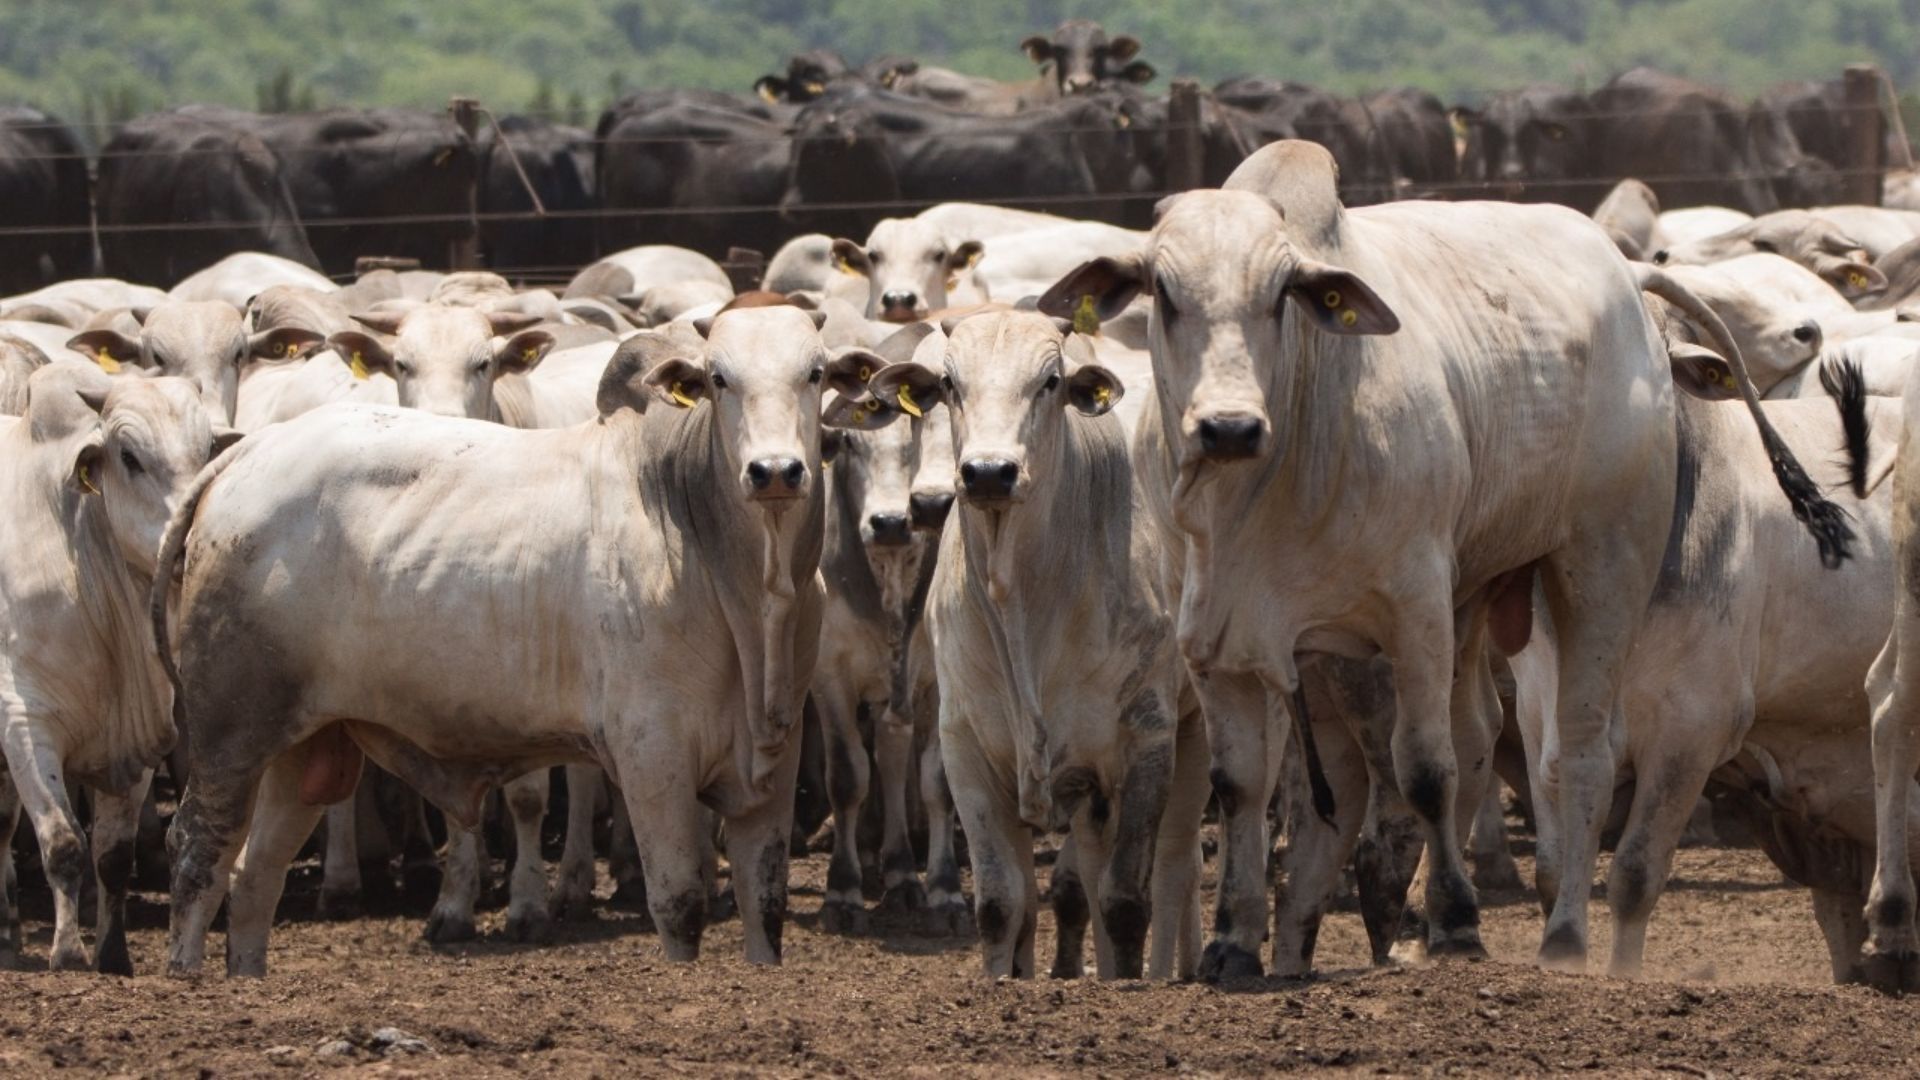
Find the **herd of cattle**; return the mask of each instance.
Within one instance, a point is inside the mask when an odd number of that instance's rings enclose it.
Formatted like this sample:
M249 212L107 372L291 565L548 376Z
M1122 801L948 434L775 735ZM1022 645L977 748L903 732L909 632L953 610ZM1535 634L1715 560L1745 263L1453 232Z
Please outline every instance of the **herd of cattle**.
M0 289L17 291L93 272L166 287L230 252L267 251L342 277L362 254L385 254L446 266L450 246L467 244L509 277L551 275L641 243L672 243L723 258L732 244L769 252L799 234L862 235L876 220L955 200L1008 204L1145 229L1160 196L1195 182L1216 187L1257 148L1283 138L1317 141L1335 156L1344 202L1357 206L1412 197L1547 200L1591 211L1617 177L1642 178L1668 206L1721 205L1751 213L1849 202L1847 181L1861 171L1859 132L1890 129L1896 162L1906 150L1897 125L1847 99L1842 80L1783 84L1752 103L1674 76L1637 68L1590 92L1536 85L1450 110L1429 93L1400 89L1350 98L1274 77L1233 77L1201 95L1190 119L1142 87L1157 76L1138 39L1077 20L1019 44L1037 66L1031 81L1005 83L889 56L855 68L828 50L802 54L746 94L672 90L632 93L606 109L592 132L532 116L462 127L446 114L404 109L344 109L274 116L196 105L140 116L102 138L89 171L88 146L55 118L31 109L0 110L0 232L20 255L0 267Z
M1657 186L1623 180L1588 207L1404 199L1348 208L1338 147L1281 138L1237 158L1217 184L1161 199L1147 229L965 201L783 242L751 292L700 251L661 242L613 250L558 289L516 287L494 272L370 269L344 287L272 242L197 263L156 229L152 276L76 277L0 299L0 690L7 832L25 809L55 901L52 966L88 967L79 903L97 876L95 967L130 973L125 906L156 768L182 792L170 828L169 971L195 973L223 902L228 972L261 975L288 868L325 818L323 907L351 910L374 820L369 765L446 816L445 866L427 937L470 937L487 862L481 828L496 789L515 830L507 932L527 940L594 904L595 824L605 797L666 955L692 960L715 902L721 853L752 961L779 961L790 848L832 815L824 926L861 930L870 887L935 930L974 925L990 975L1035 973L1036 829L1065 833L1047 891L1059 928L1053 973L1079 975L1089 928L1101 977L1307 974L1320 923L1350 868L1375 958L1482 954L1474 876L1511 870L1495 770L1535 823L1543 965L1584 967L1597 853L1611 844L1612 970L1636 972L1675 847L1705 801L1809 889L1837 980L1920 990L1909 823L1920 810L1920 494L1902 410L1920 333L1920 212L1869 206L1663 208ZM1069 27L1026 43L1048 78L968 103L1021 115L1149 76L1134 42ZM988 89L926 68L854 75L821 65L762 83L801 112L925 86ZM551 887L539 844L553 767L566 767L567 845ZM1200 829L1210 805L1218 815L1217 906L1205 927ZM313 181L396 200L349 166Z

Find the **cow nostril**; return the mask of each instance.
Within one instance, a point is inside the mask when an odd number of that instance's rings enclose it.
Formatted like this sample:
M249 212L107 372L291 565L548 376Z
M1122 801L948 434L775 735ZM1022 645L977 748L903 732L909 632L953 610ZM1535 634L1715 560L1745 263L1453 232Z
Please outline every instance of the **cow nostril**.
M960 469L963 486L970 497L984 499L1003 499L1011 496L1019 476L1019 467L1016 462L1002 458L983 458L964 463Z
M874 542L882 546L896 546L905 544L911 539L911 526L907 515L892 513L876 513L869 517L868 522Z
M932 530L941 528L950 510L954 497L950 492L913 494L910 498L910 508L913 525L918 528Z
M781 472L782 478L789 489L798 489L803 485L806 479L807 473L804 463L794 460L787 463Z
M766 464L757 461L749 464L746 471L750 483L757 490L764 490L771 481L771 470Z
M1654 253L1651 260L1654 265L1665 265L1670 258L1668 250L1662 249Z
M1003 462L998 469L998 478L1003 485L1010 488L1017 479L1018 475L1018 466L1011 462Z
M959 470L961 479L964 484L970 486L975 482L976 476L978 471L972 462L966 462L961 465Z
M1198 425L1198 433L1202 449L1206 456L1220 460L1227 460L1251 457L1258 453L1261 440L1261 423L1256 417L1231 416L1227 417L1211 417L1201 420Z

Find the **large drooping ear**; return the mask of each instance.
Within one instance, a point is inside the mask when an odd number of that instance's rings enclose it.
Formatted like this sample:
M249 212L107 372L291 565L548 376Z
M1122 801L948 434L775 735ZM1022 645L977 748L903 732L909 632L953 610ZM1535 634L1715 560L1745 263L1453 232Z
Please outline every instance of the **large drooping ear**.
M1813 271L1849 299L1874 294L1885 290L1889 284L1885 274L1874 266L1854 258L1817 253L1813 258Z
M753 87L755 95L768 104L776 104L786 98L789 89L787 79L774 75L765 75L754 82Z
M77 450L69 482L71 486L83 494L100 495L99 478L101 474L101 464L105 456L104 435L97 427Z
M709 383L707 373L703 366L687 359L676 358L663 361L646 374L644 383L658 399L681 408L691 408L701 399L707 396Z
M949 275L957 275L975 266L984 255L984 247L979 240L967 240L955 246L948 256L945 266Z
M1122 34L1112 36L1108 43L1108 54L1112 59L1123 62L1133 59L1142 50L1142 45L1138 38L1131 35Z
M1124 394L1124 386L1112 372L1096 363L1079 366L1066 380L1067 400L1075 409L1087 416L1100 416L1111 410Z
M327 346L337 353L347 364L355 379L365 379L376 370L391 376L395 376L395 365L392 355L380 341L371 335L356 331L340 331L326 339Z
M540 330L525 330L505 340L495 351L494 366L496 376L504 374L525 374L533 370L554 346L556 340L550 333Z
M357 313L351 316L356 322L378 333L393 336L399 333L401 323L408 312L403 310L379 310Z
M823 405L820 421L824 429L871 431L886 427L903 414L898 408L889 407L887 403L864 394L854 395L836 393Z
M212 432L212 439L209 460L218 456L243 438L246 433L237 429L220 425L214 425Z
M910 361L888 365L877 372L868 383L869 392L876 401L916 418L922 417L926 411L943 402L944 395L939 374L918 363Z
M283 326L266 331L257 332L249 336L249 356L260 359L291 358L309 354L326 342L326 336L305 327Z
M854 347L837 351L833 359L826 367L826 383L828 387L842 394L857 397L867 394L869 380L879 371L887 366L887 361L874 353L865 349Z
M105 371L110 374L118 373L121 364L137 364L141 362L140 346L138 342L112 330L87 330L67 340L67 347L92 359Z
M1039 300L1038 310L1047 315L1073 320L1077 326L1090 314L1103 321L1121 313L1148 284L1144 257L1134 255L1122 258L1102 257L1083 263L1050 288Z
M1157 69L1151 64L1143 60L1135 60L1126 64L1114 77L1123 82L1138 84L1144 84L1151 81L1157 77Z
M1702 346L1683 342L1669 341L1667 347L1672 375L1676 387L1697 398L1710 401L1730 400L1738 396L1738 384L1728 362L1717 353Z
M872 272L872 264L867 252L860 244L845 238L836 238L831 247L833 264L836 269L844 273L864 277L870 277Z
M1051 40L1047 37L1042 35L1032 35L1022 41L1020 47L1034 64L1044 64L1053 58L1053 48Z
M1396 333L1400 326L1397 316L1357 275L1326 264L1303 258L1299 262L1287 287L1288 296L1325 332L1346 335L1383 335Z

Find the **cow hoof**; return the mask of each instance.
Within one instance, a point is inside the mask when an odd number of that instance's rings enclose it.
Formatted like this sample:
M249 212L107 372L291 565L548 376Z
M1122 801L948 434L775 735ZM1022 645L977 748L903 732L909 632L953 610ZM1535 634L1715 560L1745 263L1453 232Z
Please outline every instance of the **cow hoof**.
M553 939L553 921L547 911L539 907L518 912L509 912L506 927L509 938L516 942L534 944L547 944Z
M429 917L422 935L431 944L447 944L474 940L477 936L476 928L470 916L447 914L436 912Z
M329 891L322 889L316 903L316 914L323 921L350 921L359 919L364 914L364 908L359 891Z
M730 886L708 898L708 925L730 920L738 916L738 907L734 890Z
M887 889L880 902L880 910L893 913L908 912L919 912L927 907L926 891L919 881L909 878Z
M1888 995L1903 996L1920 989L1920 953L1908 952L1882 953L1869 952L1862 957L1860 968L1864 983Z
M829 901L821 907L820 925L826 932L844 935L864 935L868 929L868 915L863 905L842 901Z
M93 969L83 949L76 949L55 950L50 957L50 971L88 971Z
M1204 951L1200 961L1197 973L1201 980L1209 982L1241 978L1258 978L1264 976L1264 969L1257 955L1230 943L1216 941L1209 944Z
M1427 954L1430 959L1464 959L1472 962L1488 959L1488 953L1480 939L1477 930L1468 929L1455 932L1452 936L1429 941Z
M556 892L550 900L550 914L555 921L591 921L594 916L592 896L590 892L582 893L570 892Z
M1543 940L1537 959L1538 966L1545 970L1577 973L1585 970L1587 953L1584 940L1578 933L1566 928L1560 928L1549 932Z
M1067 980L1083 978L1085 974L1083 958L1078 955L1066 955L1058 952L1048 976L1057 980Z
M124 938L104 943L99 947L95 966L97 971L102 974L130 977L133 975L133 967Z

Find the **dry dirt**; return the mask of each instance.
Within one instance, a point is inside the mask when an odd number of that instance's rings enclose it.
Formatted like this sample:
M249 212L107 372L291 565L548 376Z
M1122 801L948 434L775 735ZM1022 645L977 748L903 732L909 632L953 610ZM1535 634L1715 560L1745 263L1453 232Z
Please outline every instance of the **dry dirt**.
M481 943L435 950L420 942L418 917L370 918L340 925L311 921L311 868L290 887L264 981L163 978L164 896L143 893L137 906L133 980L46 972L46 901L29 894L25 971L0 973L0 1076L40 1076L57 1069L129 1075L303 1075L341 1070L398 1075L921 1074L1236 1074L1300 1069L1349 1074L1531 1074L1582 1070L1649 1075L1847 1074L1912 1075L1920 1068L1920 1004L1827 985L1827 963L1804 896L1754 851L1683 850L1653 926L1646 982L1547 974L1528 966L1542 918L1521 894L1490 897L1483 924L1493 961L1370 971L1358 915L1333 914L1320 937L1320 977L1311 982L1255 981L1226 986L985 981L971 942L879 935L850 939L824 934L816 924L826 856L796 862L785 967L757 970L741 961L738 921L712 928L696 966L668 966L634 915L614 911L562 930L560 943L544 949L502 942L503 912L484 916ZM412 1049L373 1049L378 1029L397 1028L426 1045ZM1597 905L1595 955L1605 956L1607 916ZM1051 956L1051 918L1042 915L1039 955Z

